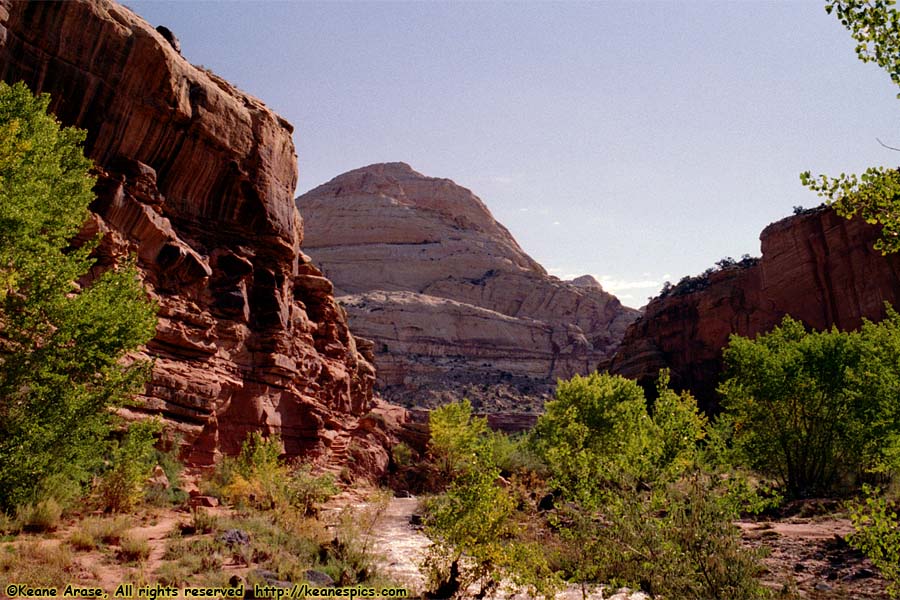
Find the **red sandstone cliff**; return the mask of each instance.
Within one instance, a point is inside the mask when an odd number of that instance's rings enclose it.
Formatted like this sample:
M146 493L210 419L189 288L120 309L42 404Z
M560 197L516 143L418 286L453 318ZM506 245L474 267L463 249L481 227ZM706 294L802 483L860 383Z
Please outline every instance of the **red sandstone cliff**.
M86 152L101 168L94 222L87 229L106 233L100 252L101 265L135 252L147 286L161 307L157 334L145 350L156 362L144 399L144 409L161 413L178 427L191 445L190 460L209 464L217 453L236 451L249 429L281 433L288 454L327 455L330 445L345 453L349 435L357 436L372 468L386 464L383 436L360 417L373 407L374 367L358 352L342 309L333 301L332 286L301 252L302 222L291 197L298 177L291 125L253 98L208 71L188 64L173 44L128 9L106 0L51 3L0 0L0 77L9 82L23 80L35 91L52 95L51 109L64 124L88 129Z
M379 388L387 399L410 406L426 406L467 397L482 411L516 411L537 408L559 379L590 371L614 350L637 311L623 306L590 276L567 283L551 276L520 248L507 229L497 222L479 197L450 180L424 176L403 163L375 164L341 175L296 199L307 228L306 250L335 284L354 331L373 341Z
M661 367L670 367L675 386L693 390L706 407L714 406L721 367L721 352L732 332L747 337L771 330L787 313L819 331L834 325L843 330L858 328L864 318L878 320L883 317L885 300L895 306L900 304L900 256L885 257L871 248L879 230L858 219L848 221L827 208L819 208L781 220L766 227L760 235L762 256L744 267L734 266L712 273L706 281L696 281L687 293L677 290L649 302L642 317L630 327L620 348L607 366L613 372L651 383Z

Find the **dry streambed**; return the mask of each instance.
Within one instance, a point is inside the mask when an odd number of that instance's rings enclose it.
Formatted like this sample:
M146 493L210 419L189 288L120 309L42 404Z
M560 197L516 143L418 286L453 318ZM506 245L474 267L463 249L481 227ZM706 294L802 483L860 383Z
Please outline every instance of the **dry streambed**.
M795 517L777 521L739 523L746 543L752 547L767 546L770 554L764 560L767 570L765 581L779 590L786 584L793 586L800 597L812 600L881 600L887 597L886 584L868 560L848 546L843 538L853 530L848 519L821 516L810 518ZM430 542L420 529L409 524L419 502L415 498L392 498L373 535L373 547L382 557L381 565L390 576L413 590L421 590L425 579L419 565ZM640 600L646 597L638 592L633 594L596 591L589 597L593 600ZM556 600L575 600L581 598L580 588L570 587L559 594ZM523 595L515 598L528 598Z

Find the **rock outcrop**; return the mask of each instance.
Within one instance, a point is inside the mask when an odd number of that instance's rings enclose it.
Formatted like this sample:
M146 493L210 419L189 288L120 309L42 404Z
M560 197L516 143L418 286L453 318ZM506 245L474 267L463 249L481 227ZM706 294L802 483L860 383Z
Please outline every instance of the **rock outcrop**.
M353 331L374 341L371 350L377 367L379 391L389 400L409 406L430 406L467 396L481 410L509 411L537 407L559 378L592 371L598 362L612 353L637 311L624 307L590 276L568 283L551 276L519 247L515 240L472 192L447 179L426 177L403 163L376 164L344 174L296 199L307 229L304 247L336 287L336 293L349 314Z
M900 301L900 256L883 256L872 248L880 230L859 219L846 220L829 209L822 207L780 220L764 229L760 236L762 255L760 259L744 261L688 282L651 301L646 307L643 316L630 327L620 348L613 359L605 365L613 372L637 379L648 386L654 381L660 368L670 367L674 386L691 389L706 408L714 408L722 365L721 352L731 334L751 336L771 330L787 314L818 330L836 326L843 331L858 328L864 318L877 321L884 317L884 302L897 306Z
M388 461L376 428L360 419L373 408L374 368L358 351L342 310L333 299L332 285L301 252L302 222L292 198L298 176L290 125L260 102L203 68L192 66L178 53L179 43L167 28L154 29L128 9L106 0L51 3L0 0L0 77L7 82L24 80L33 91L51 94L51 109L63 123L87 129L86 153L97 163L100 175L94 218L84 232L105 234L98 255L102 269L132 252L160 312L156 337L145 348L156 363L144 396L143 410L162 413L184 434L193 463L208 464L221 452L236 452L249 429L281 434L288 454L326 455L332 443L345 448L350 435L360 438L355 450L375 470Z

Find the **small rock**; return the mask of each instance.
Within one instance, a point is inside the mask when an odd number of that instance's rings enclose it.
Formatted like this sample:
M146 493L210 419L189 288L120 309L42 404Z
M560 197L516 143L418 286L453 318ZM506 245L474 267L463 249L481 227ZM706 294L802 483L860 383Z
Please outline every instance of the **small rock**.
M806 566L802 563L799 562L794 565L794 568L793 568L795 572L802 572L806 570Z
M875 574L871 569L865 568L859 568L852 576L853 579L861 579L873 577Z
M335 587L335 582L330 576L323 572L312 569L307 569L305 572L305 576L308 582L313 585L319 587Z
M153 470L151 476L146 483L152 488L166 490L170 488L170 482L164 470L160 465L156 465Z
M223 532L217 539L229 546L240 545L248 545L250 542L250 537L248 533L242 530L236 529L230 529Z
M161 34L171 46L180 54L181 50L180 42L170 29L161 25L156 27L156 31Z
M219 503L218 499L212 496L207 496L198 495L190 497L190 506L195 507L201 506L202 507L217 507Z
M817 591L829 591L833 588L829 584L822 582L820 582L815 585L814 589Z

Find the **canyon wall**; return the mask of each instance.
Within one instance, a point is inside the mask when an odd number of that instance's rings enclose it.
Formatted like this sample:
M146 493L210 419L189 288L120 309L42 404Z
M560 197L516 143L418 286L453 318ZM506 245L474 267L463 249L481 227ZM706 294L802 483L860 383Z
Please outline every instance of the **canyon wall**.
M517 411L538 409L559 378L592 371L599 360L609 357L638 311L623 306L589 275L568 283L551 276L521 249L505 227L496 221L478 196L450 180L423 176L404 163L374 164L341 175L296 199L308 233L303 247L336 285L336 293L348 313L353 331L371 340L380 391L388 400L410 406L430 406L467 397L482 411Z
M345 454L350 435L360 438L355 447L375 470L387 462L381 433L363 418L373 407L374 367L359 352L342 310L333 299L332 285L300 250L303 225L292 198L297 179L297 161L291 136L292 126L256 99L181 57L176 39L163 27L160 33L128 9L109 1L31 2L0 0L0 77L9 83L23 80L33 91L51 94L51 109L63 124L87 129L86 153L97 163L99 176L93 219L84 234L104 234L98 257L100 270L133 253L151 295L160 305L157 333L144 352L156 362L139 411L162 413L183 435L193 463L210 464L220 452L235 453L249 430L281 434L287 454L326 457L335 447Z
M652 385L660 368L670 367L674 386L693 390L705 408L715 408L715 389L721 379L721 351L732 333L748 337L771 330L787 314L818 330L835 326L843 330L858 328L864 318L877 321L884 316L884 303L900 304L900 256L884 256L871 248L880 231L860 219L846 220L827 208L820 207L781 220L766 227L760 235L762 255L760 259L724 268L654 299L646 306L643 316L629 328L620 348L612 360L600 366L637 380L648 386Z

